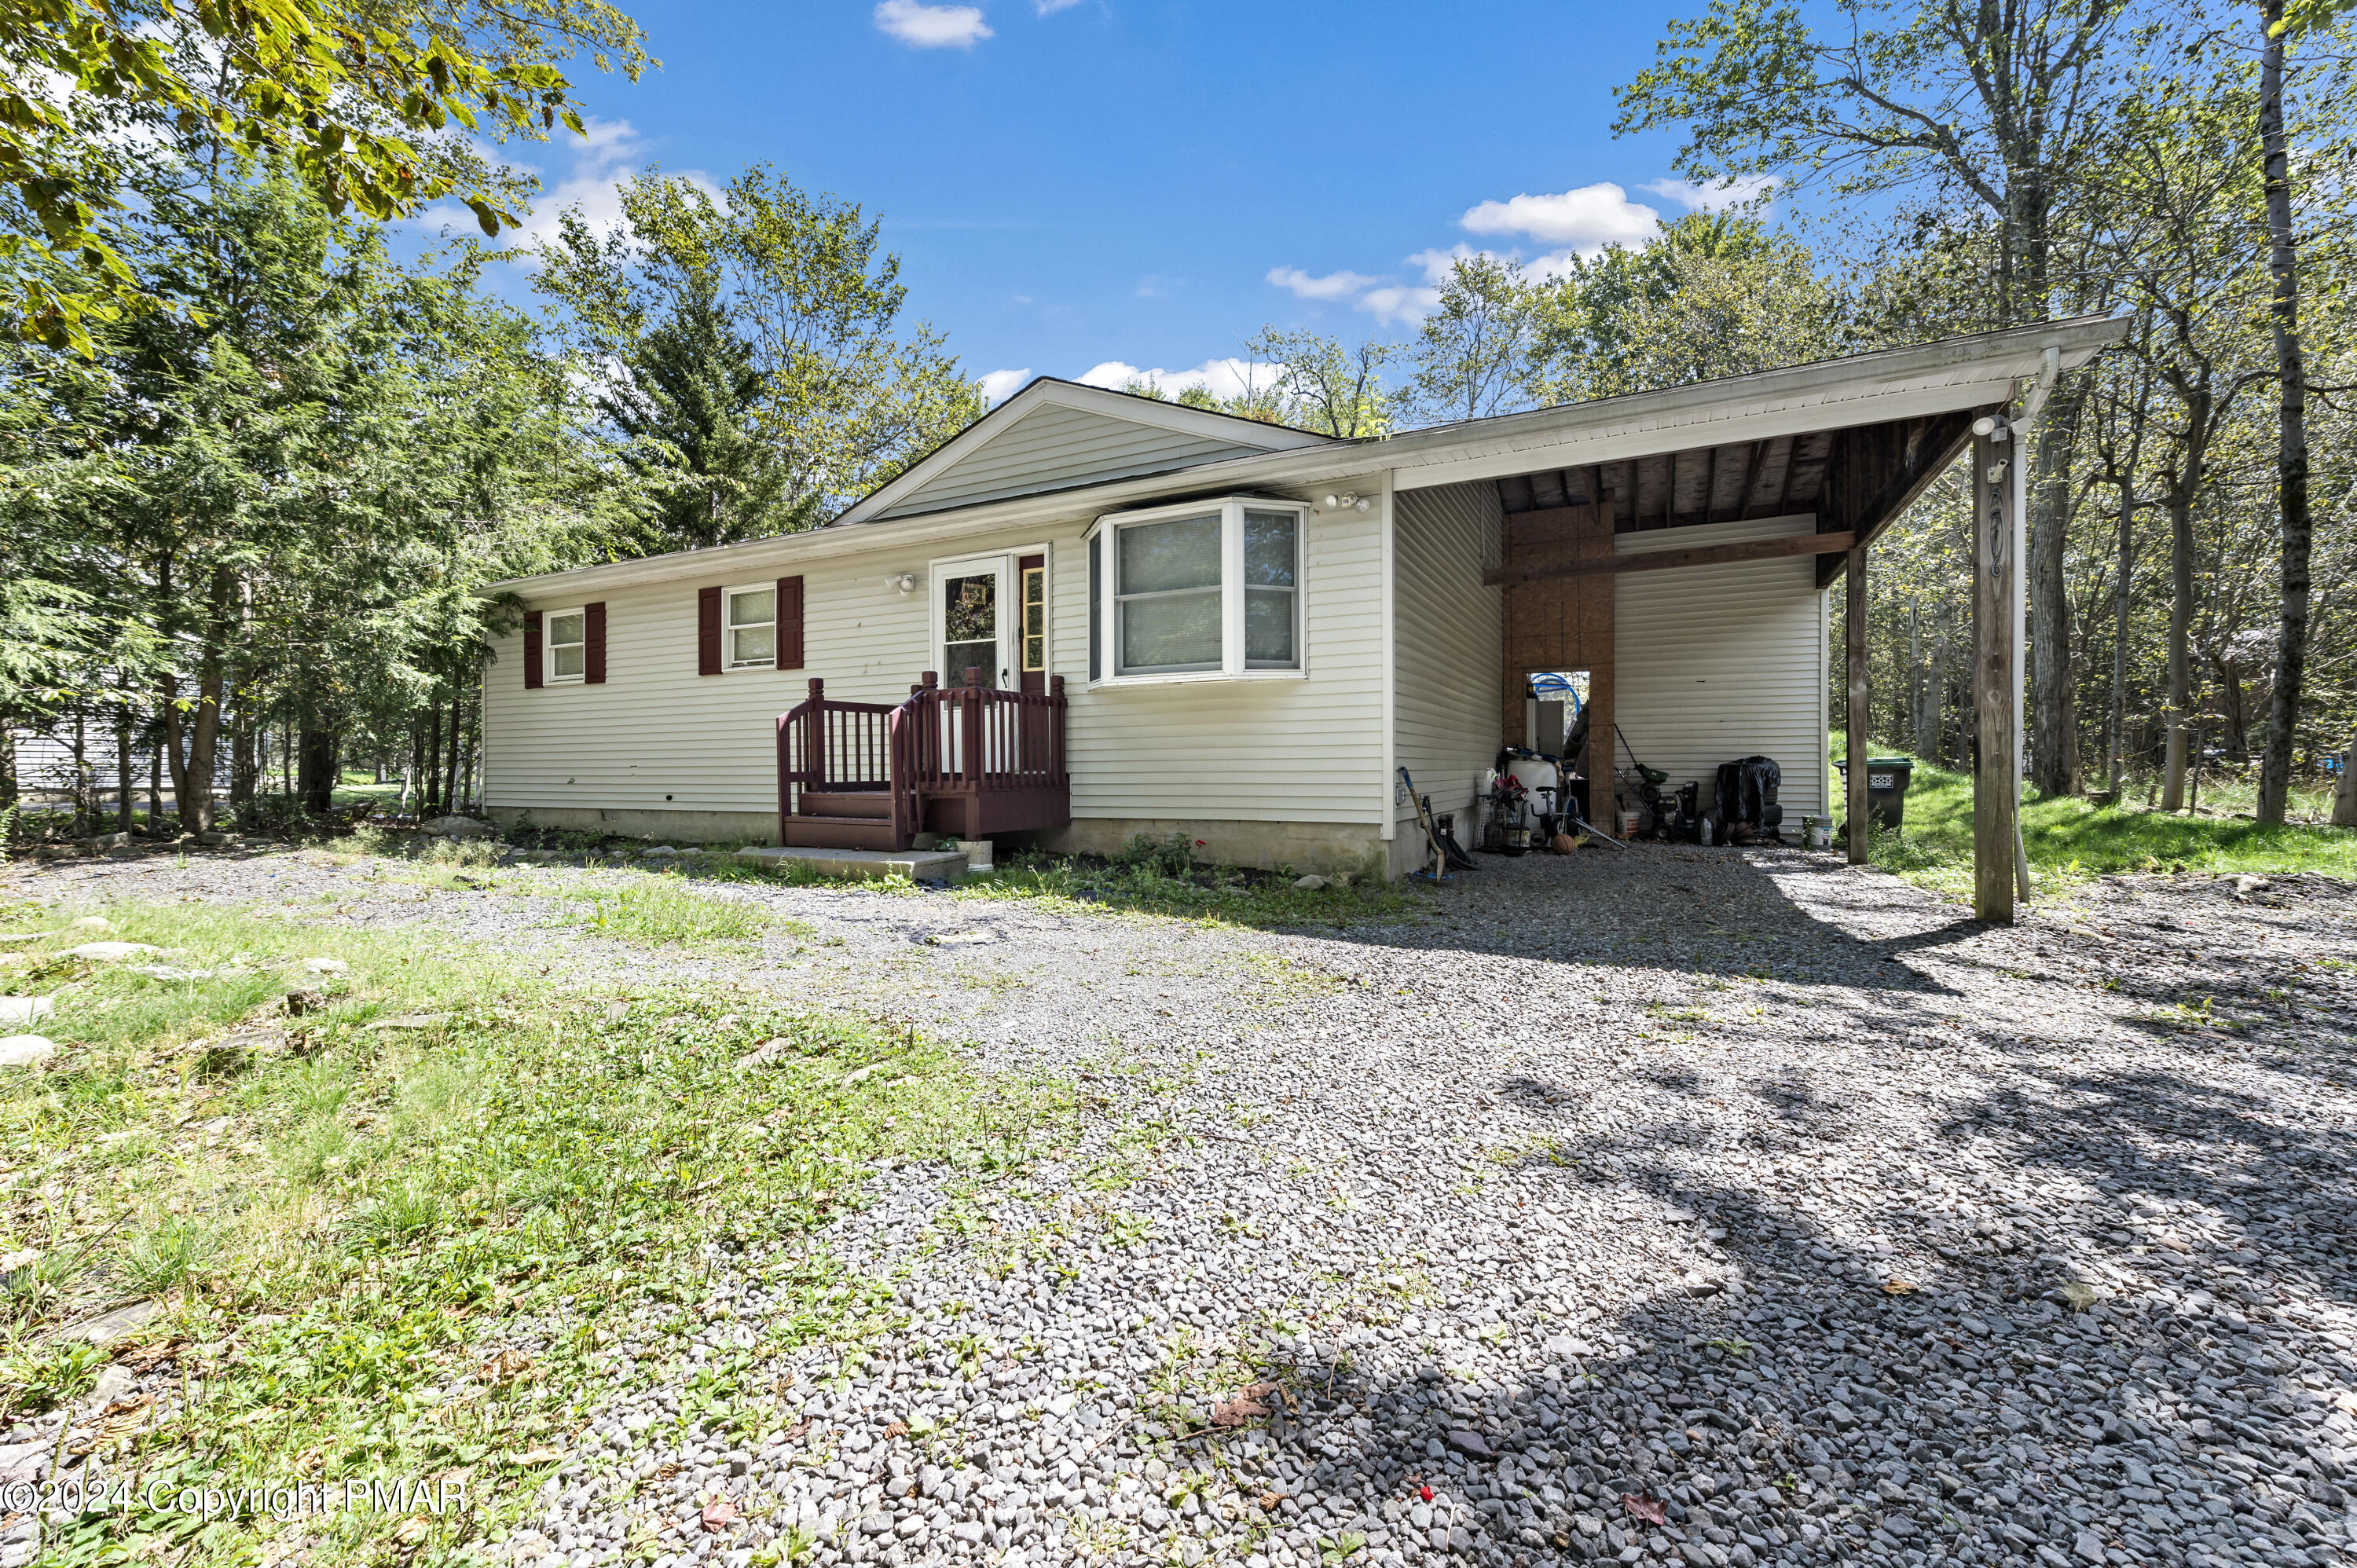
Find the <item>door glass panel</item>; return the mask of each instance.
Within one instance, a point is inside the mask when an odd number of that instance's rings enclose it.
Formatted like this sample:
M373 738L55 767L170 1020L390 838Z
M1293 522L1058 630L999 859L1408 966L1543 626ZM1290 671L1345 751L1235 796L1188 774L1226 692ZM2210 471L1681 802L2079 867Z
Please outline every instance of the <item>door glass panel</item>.
M994 687L998 683L999 666L996 616L997 574L981 573L950 578L944 585L944 668L942 673L944 685L965 685L969 669L981 671L980 685Z
M1026 672L1045 671L1045 635L1044 568L1027 568L1022 574L1023 588L1023 653L1021 667Z

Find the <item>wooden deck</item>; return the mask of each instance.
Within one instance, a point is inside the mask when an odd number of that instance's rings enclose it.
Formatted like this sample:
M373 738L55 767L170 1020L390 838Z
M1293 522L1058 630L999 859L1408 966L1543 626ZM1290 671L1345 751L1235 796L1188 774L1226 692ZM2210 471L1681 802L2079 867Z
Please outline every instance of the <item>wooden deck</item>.
M1044 694L1001 691L977 684L943 689L928 671L899 704L841 703L825 697L823 680L812 680L809 698L779 718L780 843L789 846L906 852L920 832L972 839L1070 823L1070 783L1065 753L1066 701L1060 675Z

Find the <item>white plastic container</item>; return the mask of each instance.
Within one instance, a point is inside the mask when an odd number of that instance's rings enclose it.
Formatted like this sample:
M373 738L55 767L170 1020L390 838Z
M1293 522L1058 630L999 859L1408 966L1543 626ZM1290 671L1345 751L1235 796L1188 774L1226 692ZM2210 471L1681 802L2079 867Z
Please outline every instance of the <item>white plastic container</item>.
M1552 795L1541 795L1540 790L1555 791L1559 787L1559 775L1556 764L1539 758L1513 758L1506 771L1520 782L1527 793L1533 811L1561 808L1558 800L1552 808L1546 803L1555 798Z

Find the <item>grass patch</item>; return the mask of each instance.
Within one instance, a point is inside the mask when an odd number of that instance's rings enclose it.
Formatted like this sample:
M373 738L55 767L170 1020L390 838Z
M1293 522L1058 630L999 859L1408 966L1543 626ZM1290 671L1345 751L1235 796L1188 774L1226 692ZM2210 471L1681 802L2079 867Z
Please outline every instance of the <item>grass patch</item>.
M676 874L663 873L631 876L587 892L588 913L580 923L585 930L652 948L673 944L694 947L753 944L772 931L782 931L803 940L813 934L806 923L778 917L760 906L702 895Z
M873 1160L900 1156L1005 1170L1067 1122L1072 1101L1052 1081L979 1079L956 1055L903 1026L772 1009L764 998L685 991L616 998L569 992L434 932L312 930L238 912L183 905L110 909L124 938L163 945L184 979L158 980L62 956L86 932L12 950L0 961L0 988L57 998L45 1030L62 1048L48 1069L0 1074L0 1254L30 1252L0 1298L0 1426L86 1390L102 1359L52 1330L131 1299L157 1299L157 1316L112 1352L136 1362L169 1355L187 1404L109 1418L101 1451L111 1472L222 1487L403 1476L465 1477L467 1504L452 1513L191 1519L131 1507L87 1515L48 1543L44 1561L254 1562L296 1552L319 1561L447 1561L520 1518L628 1357L683 1391L679 1422L748 1443L778 1423L764 1359L813 1339L855 1343L892 1331L897 1308L883 1284L847 1275L797 1239L859 1194ZM756 1348L686 1367L711 1269L719 1259L791 1291L789 1309L755 1325ZM290 966L317 955L350 966L326 978ZM290 1016L282 1000L291 984L312 993Z
M2030 794L2026 794L2021 821L2025 845L2041 893L2058 892L2095 876L2126 873L2272 874L2309 871L2357 877L2357 831L2297 823L2268 827L2246 819L2169 814L2134 805L2099 807L2080 797ZM1872 863L1919 885L1952 895L1969 896L1973 884L1972 779L1918 760L1906 800L1904 830L1897 833L1878 830L1872 835Z

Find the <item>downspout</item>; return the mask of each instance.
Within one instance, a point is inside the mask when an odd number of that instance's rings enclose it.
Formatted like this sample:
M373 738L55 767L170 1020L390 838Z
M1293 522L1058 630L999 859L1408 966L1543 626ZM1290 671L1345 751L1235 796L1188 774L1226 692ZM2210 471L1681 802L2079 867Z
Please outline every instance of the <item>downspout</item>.
M2011 446L2012 546L2017 579L2011 611L2011 632L2018 662L2011 697L2014 742L2011 785L2014 793L2015 866L2018 896L2026 903L2034 894L2020 820L2025 738L2025 687L2029 670L2026 619L2026 601L2029 573L2026 533L2029 442L2035 424L2060 378L2060 347L2050 344L2043 349L2038 379L2025 397L2020 415L2009 423L2008 436Z

